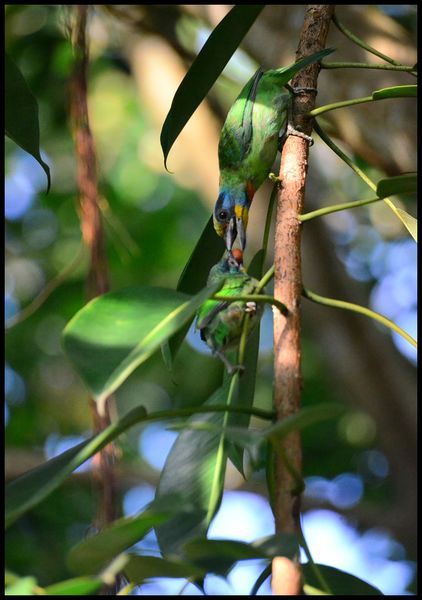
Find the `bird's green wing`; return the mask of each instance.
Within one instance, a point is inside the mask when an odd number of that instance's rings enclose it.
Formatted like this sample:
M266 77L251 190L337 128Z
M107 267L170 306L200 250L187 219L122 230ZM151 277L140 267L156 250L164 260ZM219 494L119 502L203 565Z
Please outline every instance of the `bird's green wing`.
M264 73L262 69L258 69L255 74L244 87L232 106L228 114L221 133L219 147L219 154L220 170L235 167L244 160L250 150L253 132L252 129L252 114L259 81Z
M218 313L223 310L227 307L229 303L222 301L222 302L214 300L208 300L199 308L196 326L197 329L202 329L208 326Z

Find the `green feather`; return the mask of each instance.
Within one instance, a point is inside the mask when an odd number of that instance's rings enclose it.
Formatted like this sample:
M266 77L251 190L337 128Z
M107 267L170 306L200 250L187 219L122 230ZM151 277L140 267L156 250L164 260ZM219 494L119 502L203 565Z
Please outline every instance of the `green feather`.
M209 299L200 308L197 313L196 328L201 331L201 337L214 352L219 355L226 350L234 347L240 342L246 306L245 301L231 302ZM226 279L218 294L222 296L231 296L252 294L258 284L257 280L247 274L243 267L239 266L230 254L226 251L221 261L212 267L208 279L208 284L214 283ZM261 316L262 312L262 305L257 305L256 313L251 317L248 335Z

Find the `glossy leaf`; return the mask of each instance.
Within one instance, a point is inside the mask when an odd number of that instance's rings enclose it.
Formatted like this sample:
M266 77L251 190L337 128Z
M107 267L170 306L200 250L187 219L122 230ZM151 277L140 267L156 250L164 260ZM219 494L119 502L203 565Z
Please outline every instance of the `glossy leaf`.
M157 577L180 578L201 578L205 576L206 572L198 567L183 561L172 559L168 559L151 556L139 556L130 554L127 566L126 564L124 571L129 580L136 584L140 584L149 579Z
M93 594L101 588L104 584L100 579L85 577L79 577L66 580L46 587L44 591L46 595L56 595L54 596L71 595L75 596L84 595L89 595Z
M380 180L377 185L376 192L379 197L385 199L385 201L401 221L415 240L417 242L417 219L402 209L396 206L388 196L396 194L417 193L417 173L409 173Z
M372 94L373 99L376 100L392 98L407 97L417 97L417 85L403 85L401 86L395 86L389 87L374 91Z
M383 198L397 194L417 193L417 173L407 173L402 175L381 179L377 184L376 193L379 198Z
M50 173L49 166L41 159L39 144L39 132L38 105L36 100L29 88L20 70L7 54L5 54L5 134L24 150L33 156L38 162L46 173L48 185L47 192L50 190Z
M96 573L106 564L112 560L119 554L141 540L155 526L167 520L175 512L176 506L172 512L160 512L153 509L148 509L138 516L122 518L117 520L97 534L87 538L71 549L68 558L68 566L74 573L87 574Z
M200 305L219 288L219 284L204 289L193 298L181 293L170 289L141 286L105 294L93 300L78 312L68 324L63 333L63 342L66 353L87 387L99 401L116 390L139 365L150 357L165 342L191 319Z
M187 540L205 534L209 524L219 505L223 488L226 463L226 447L224 435L220 432L186 430L180 433L169 454L162 471L156 493L156 500L176 497L180 506L187 504L193 506L196 510L182 519L175 518L155 528L161 551L165 555L176 553ZM209 423L221 427L224 421L224 413L193 416L187 423ZM224 404L227 400L229 381L209 398L206 404Z
M355 576L333 567L317 564L316 567L321 573L324 579L327 583L331 591L332 595L345 595L349 596L360 595L365 595L369 596L378 595L383 595L378 589ZM301 566L305 582L307 584L318 590L322 588L311 564L308 563Z
M265 5L237 5L227 14L212 32L179 86L176 92L171 106L162 128L160 139L164 157L164 163L166 167L168 154L172 146L185 125L211 88L261 11Z

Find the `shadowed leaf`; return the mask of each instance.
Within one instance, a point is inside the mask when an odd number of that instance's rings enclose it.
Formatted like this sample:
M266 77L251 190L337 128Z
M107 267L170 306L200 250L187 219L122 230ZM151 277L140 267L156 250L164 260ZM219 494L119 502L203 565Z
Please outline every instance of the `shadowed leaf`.
M21 72L7 54L5 54L5 134L24 150L33 156L38 162L46 173L48 185L47 186L47 193L50 188L50 171L48 165L41 159L39 144L39 132L38 105L36 100L29 88Z
M176 92L171 106L162 128L160 139L164 157L164 163L166 167L168 154L172 146L185 125L211 88L261 11L265 5L237 5L227 14L212 32L179 86Z

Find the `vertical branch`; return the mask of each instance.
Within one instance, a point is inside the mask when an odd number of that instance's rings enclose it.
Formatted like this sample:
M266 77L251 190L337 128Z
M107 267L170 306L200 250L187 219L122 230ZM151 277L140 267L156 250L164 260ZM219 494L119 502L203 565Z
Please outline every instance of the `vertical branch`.
M70 97L71 113L75 145L81 226L83 239L90 256L89 270L87 278L87 300L109 291L108 273L99 201L95 147L89 124L87 100L87 78L88 52L86 36L87 13L88 5L75 5L75 22L73 30L73 41L75 57L75 65L71 80ZM114 480L112 467L114 458L114 449L111 443L94 457L93 473L98 485L101 497L96 519L96 527L100 529L114 518ZM96 434L110 424L107 400L100 412L95 401L91 397L89 401L93 422L93 427Z
M275 363L274 402L278 421L300 411L301 380L300 303L302 283L301 278L301 225L297 217L303 211L308 153L308 141L296 136L288 136L283 149L280 168L281 189L278 196L275 233L275 283L274 296L288 307L289 313L285 316L274 310L274 345ZM276 447L274 468L275 488L274 511L277 532L300 533L300 493L292 473L301 473L302 454L300 435L295 431ZM297 60L324 48L330 22L334 9L334 5L308 5L296 55ZM293 125L309 135L312 130L312 124L303 115L315 106L315 95L311 92L295 97L293 109ZM320 65L314 64L301 71L293 80L292 87L316 87Z

